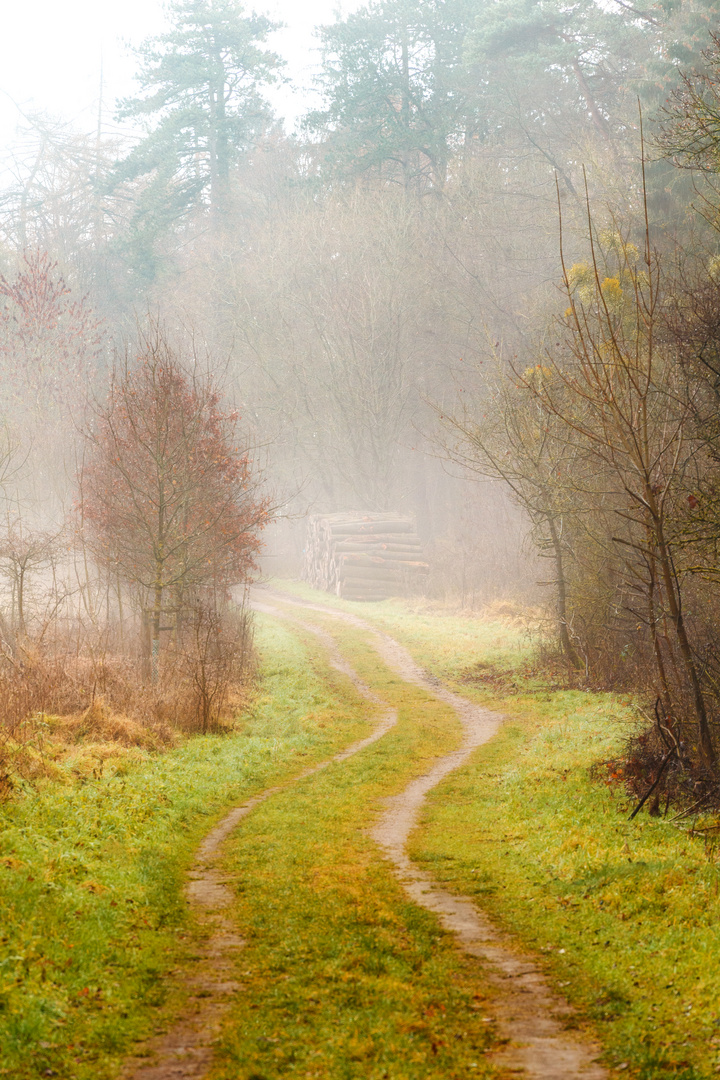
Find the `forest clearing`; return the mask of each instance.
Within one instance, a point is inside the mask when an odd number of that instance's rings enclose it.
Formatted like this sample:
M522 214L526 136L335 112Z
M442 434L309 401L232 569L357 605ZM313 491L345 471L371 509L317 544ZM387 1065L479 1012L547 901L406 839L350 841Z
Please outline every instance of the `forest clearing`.
M373 606L337 600L336 609L397 638L428 673L420 687L377 654L377 633L334 619L325 595L282 583L283 592L258 590L259 641L264 672L261 695L238 734L197 737L184 746L93 780L48 784L3 831L4 1076L112 1076L130 1053L120 1075L141 1078L173 1076L463 1077L525 1067L529 1076L710 1076L719 1058L717 1002L711 991L717 959L718 869L704 839L661 818L629 818L625 790L589 768L612 755L627 730L627 704L618 696L543 686L507 689L530 655L528 637L513 619L474 619L417 612L402 602ZM513 1004L494 972L499 957L469 957L437 919L404 894L378 843L378 823L387 799L462 745L462 728L440 685L492 711L492 737L430 791L408 845L412 860L451 893L468 896L505 936L500 943L542 999L530 1012L554 1024L555 1032L513 1032ZM221 892L193 898L198 846L229 809L249 802L252 811L230 830L211 865ZM567 1058L550 1043L550 1057L522 1049L549 1036L568 1042ZM356 754L311 771L360 740ZM43 903L54 889L62 904ZM364 685L349 679L349 663Z

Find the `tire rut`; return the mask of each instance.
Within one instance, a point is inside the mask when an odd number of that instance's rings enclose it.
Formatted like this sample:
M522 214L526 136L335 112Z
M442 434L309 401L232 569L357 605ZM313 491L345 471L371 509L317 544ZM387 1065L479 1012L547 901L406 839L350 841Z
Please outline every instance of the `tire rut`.
M311 624L292 618L292 623L317 637L328 652L331 666L349 678L362 697L385 708L372 733L328 759L252 797L226 814L201 843L189 873L186 894L197 921L207 936L193 958L192 971L174 972L183 975L189 992L187 1005L170 1029L149 1039L126 1061L121 1074L124 1080L199 1080L207 1074L213 1059L213 1048L234 998L246 988L235 977L239 952L245 944L228 912L233 900L229 879L220 870L223 843L247 815L269 798L337 763L343 762L383 737L397 723L397 714L367 686L341 656L331 635ZM253 608L287 619L287 614L255 600Z
M412 781L400 795L384 800L386 809L370 833L387 855L403 888L413 901L437 915L443 927L454 935L463 951L487 963L486 976L497 992L490 1011L494 1013L498 1032L508 1045L487 1058L498 1066L540 1080L606 1080L608 1072L596 1062L601 1046L566 1029L575 1011L564 998L551 989L534 958L518 949L511 935L499 930L471 899L443 889L407 855L406 845L427 795L444 778L465 763L473 752L495 735L503 718L449 691L420 668L400 643L359 617L322 604L306 603L293 596L262 588L262 594L277 603L317 611L368 631L380 656L397 674L453 707L464 728L464 741L460 749L439 759L428 773Z

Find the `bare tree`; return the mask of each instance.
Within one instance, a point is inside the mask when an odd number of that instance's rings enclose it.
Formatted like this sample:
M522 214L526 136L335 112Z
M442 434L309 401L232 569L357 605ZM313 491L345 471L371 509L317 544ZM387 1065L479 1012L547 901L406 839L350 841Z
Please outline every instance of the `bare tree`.
M684 478L691 470L699 449L692 430L692 391L671 351L663 347L660 333L662 301L659 257L652 247L646 213L643 245L640 250L615 227L598 236L588 205L590 256L587 262L563 268L568 305L562 346L546 352L546 363L553 377L532 388L541 404L561 422L567 440L588 453L603 487L613 495L616 526L613 539L627 554L625 561L634 589L644 595L645 617L652 639L662 697L669 725L677 718L677 707L673 705L668 668L674 649L678 650L695 717L701 757L709 768L714 765L716 755L699 667L686 622L673 526L673 507ZM670 637L663 630L669 623Z
M579 668L583 666L573 634L567 565L572 553L566 534L569 519L579 508L568 492L568 478L582 469L582 458L579 449L560 437L558 420L536 392L551 373L543 364L532 365L520 378L511 365L493 351L489 363L483 363L481 379L476 393L459 411L448 413L436 408L445 434L442 447L451 459L479 477L500 479L508 487L514 500L527 514L533 528L533 537L540 554L553 561L558 635L563 653L572 667Z
M0 540L0 572L9 581L11 593L11 620L14 630L20 638L25 638L27 631L28 605L34 577L47 578L41 586L46 596L54 597L56 601L52 606L51 617L56 613L59 601L55 573L61 553L60 541L61 535L58 531L33 529L24 525L19 518L9 524L7 533Z

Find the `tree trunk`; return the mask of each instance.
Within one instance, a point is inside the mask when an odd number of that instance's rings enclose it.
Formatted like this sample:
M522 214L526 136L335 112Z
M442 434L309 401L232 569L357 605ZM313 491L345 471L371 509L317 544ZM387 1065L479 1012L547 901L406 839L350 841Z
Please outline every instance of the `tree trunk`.
M227 190L229 182L229 151L226 121L225 84L225 71L221 57L216 50L214 57L214 69L209 88L210 120L210 129L209 133L211 178L210 193L211 213L215 226L219 226L227 207Z
M24 583L25 571L22 565L19 569L18 578L17 604L18 616L18 632L20 637L24 639L25 632L24 597Z
M573 60L573 70L591 116L594 125L597 131L602 135L605 140L610 141L610 137L606 120L602 115L596 102L591 92L585 76L580 67L578 59Z
M154 599L151 624L151 681L154 686L158 682L159 672L160 632L161 621L163 588L161 579L157 579L154 590Z
M652 537L648 535L648 542L650 550L650 556L648 564L649 579L648 596L648 614L650 623L653 646L660 683L660 696L668 723L672 726L672 700L669 688L660 638L657 629L658 614L655 599L657 584L657 567L652 542Z
M712 739L706 707L700 681L683 617L681 599L679 595L671 558L663 533L661 521L657 521L657 534L659 558L666 595L669 615L675 631L681 656L691 687L698 728L699 739L702 756L707 766L712 768L716 760L716 754Z
M561 539L559 535L554 517L548 515L547 519L550 534L556 571L556 581L557 595L556 599L560 641L563 653L570 664L574 669L581 670L584 666L582 660L573 646L569 635L567 613L567 588Z
M141 676L144 683L151 681L152 673L150 617L149 609L143 608L141 616Z
M409 53L407 27L403 31L402 50L402 75L403 81L401 109L403 133L406 143L402 151L403 182L405 190L409 190L410 182L410 163L407 145L410 129L410 87L409 64Z

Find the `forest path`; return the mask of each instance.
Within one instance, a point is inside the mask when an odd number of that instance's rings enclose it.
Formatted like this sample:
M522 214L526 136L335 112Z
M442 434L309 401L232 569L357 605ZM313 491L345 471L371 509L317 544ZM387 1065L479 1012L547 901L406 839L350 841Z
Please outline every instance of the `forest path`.
M191 871L187 892L199 924L206 936L190 972L181 972L189 991L187 1006L170 1030L147 1042L123 1068L123 1080L199 1080L208 1074L213 1061L213 1049L236 994L244 989L238 978L238 953L245 945L228 910L234 902L229 880L221 871L224 841L248 814L262 803L334 763L344 761L387 734L398 718L395 712L366 685L340 655L331 630L289 614L288 608L320 613L368 632L371 646L394 673L454 708L466 735L460 749L440 757L426 774L415 778L400 794L385 800L385 811L369 833L388 857L404 890L415 903L434 913L466 953L484 962L477 982L494 985L493 1001L487 1005L505 1045L485 1058L501 1069L541 1080L600 1080L607 1075L593 1060L600 1050L563 1027L573 1010L549 988L533 959L517 950L511 938L498 930L475 907L471 900L443 890L407 856L406 843L427 794L496 732L502 718L448 691L423 672L399 643L361 618L321 604L306 603L290 595L264 588L254 590L253 605L256 609L287 620L320 639L334 667L352 680L360 695L385 708L372 734L332 757L268 789L230 811L204 839Z
M400 795L385 800L387 809L370 833L390 858L399 881L412 900L438 916L443 927L455 936L462 950L488 963L485 973L498 992L491 1008L507 1046L490 1057L495 1065L542 1080L603 1080L608 1074L596 1061L601 1047L565 1029L574 1012L568 1002L550 988L534 959L518 949L511 936L497 929L469 898L453 894L435 884L431 877L410 859L405 848L427 794L495 734L503 718L449 691L421 669L397 641L360 617L320 604L302 601L291 595L264 588L254 594L264 600L322 613L370 633L372 644L386 664L402 678L453 707L464 728L465 738L460 749L439 759L428 773L413 780ZM259 601L258 606L279 615L283 613Z
M207 1074L213 1058L213 1049L235 994L244 988L236 979L237 954L245 944L228 912L234 897L219 867L223 854L222 845L243 819L262 803L291 786L320 772L332 764L344 761L382 738L397 722L397 712L389 707L381 715L372 733L329 758L264 791L231 810L208 834L199 848L190 873L186 892L198 922L207 935L195 957L192 972L186 984L190 990L187 1006L170 1029L143 1044L138 1053L126 1061L122 1074L123 1080L199 1080ZM330 665L350 679L362 697L378 705L385 705L343 659L332 637L319 627L294 618L294 624L319 638L328 653ZM257 602L254 607L282 617L281 612Z

